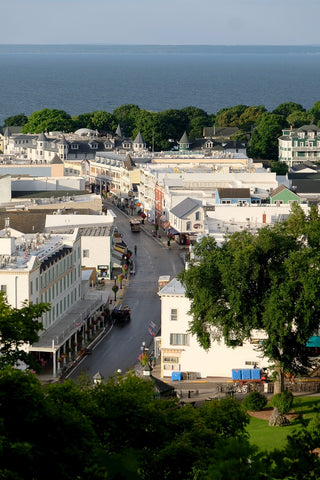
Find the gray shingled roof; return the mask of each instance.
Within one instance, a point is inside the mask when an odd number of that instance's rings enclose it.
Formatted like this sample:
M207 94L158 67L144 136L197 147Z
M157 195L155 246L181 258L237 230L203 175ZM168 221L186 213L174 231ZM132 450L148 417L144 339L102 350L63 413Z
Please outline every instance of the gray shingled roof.
M64 163L56 153L55 155L51 161L50 164L64 164Z
M188 136L186 132L187 131L185 131L182 136L178 143L181 144L190 144L190 141Z
M140 131L139 131L134 141L134 143L144 144L145 142L142 136Z
M174 215L179 218L182 218L187 215L195 209L199 207L200 203L195 200L189 197L188 197L171 209L170 212Z

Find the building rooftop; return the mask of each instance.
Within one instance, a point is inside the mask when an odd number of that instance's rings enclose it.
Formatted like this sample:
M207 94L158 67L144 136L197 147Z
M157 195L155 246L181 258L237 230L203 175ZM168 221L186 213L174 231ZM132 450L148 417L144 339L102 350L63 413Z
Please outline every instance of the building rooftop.
M53 235L49 234L24 234L9 227L0 231L0 272L4 270L30 270L37 265L49 260L53 260L56 255L60 255L64 256L67 250L71 248L73 242L77 237L79 231L76 230L69 234L57 234Z

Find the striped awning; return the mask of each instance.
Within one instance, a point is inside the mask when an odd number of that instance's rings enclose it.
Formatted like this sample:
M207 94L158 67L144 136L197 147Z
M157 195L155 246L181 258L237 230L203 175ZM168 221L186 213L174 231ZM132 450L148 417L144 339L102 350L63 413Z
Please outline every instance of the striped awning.
M170 227L170 222L168 221L163 224L163 228L165 229Z
M115 245L114 247L114 251L124 254L126 249L126 246L119 245Z

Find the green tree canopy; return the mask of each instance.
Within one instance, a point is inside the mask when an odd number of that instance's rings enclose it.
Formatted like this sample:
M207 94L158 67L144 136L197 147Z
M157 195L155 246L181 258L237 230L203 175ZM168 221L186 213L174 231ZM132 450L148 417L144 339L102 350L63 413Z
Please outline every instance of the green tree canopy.
M22 133L38 133L50 131L60 131L69 132L73 131L73 127L74 127L71 116L62 110L50 109L45 109L33 112L28 118L28 122L22 126Z
M272 111L272 113L277 115L281 115L286 118L291 114L298 111L301 112L305 112L305 110L302 105L296 103L291 101L291 102L282 103Z
M320 119L320 101L316 102L315 102L314 106L307 112L311 115L312 121L313 124L319 125Z
M209 117L207 113L203 110L196 107L189 106L191 107L184 107L181 111L186 114L188 121L188 125L186 129L188 133L190 139L202 138L203 134L203 128L209 125L210 123Z
M285 449L268 453L260 451L249 442L246 431L249 418L239 402L231 397L205 402L196 409L190 405L178 406L177 399L167 400L155 399L153 382L139 378L131 373L110 379L106 382L94 386L84 379L75 384L72 380L43 387L34 374L6 367L0 371L0 478L15 480L113 480L126 479L130 480L167 479L185 480L234 478L256 480L283 479L318 478L320 473L320 459L311 452L319 445L320 438L317 417L311 427L291 436Z
M248 155L253 158L259 158L271 160L278 160L278 139L281 134L285 124L285 120L283 116L267 112L265 112L257 119L256 126L252 134L249 147L248 148Z
M251 127L255 124L257 120L266 110L264 106L254 106L246 108L246 109L241 115L239 119L239 127L242 131L246 132L250 132L251 131Z
M138 133L140 131L147 145L151 146L151 149L158 150L161 142L161 138L158 131L157 126L157 115L156 113L144 110L140 110L136 117L135 124L135 128L133 131L133 137L135 137Z
M73 127L73 131L83 128L93 129L92 120L92 113L84 113L79 115L72 117Z
M117 127L117 122L114 116L110 113L103 111L96 111L92 113L91 118L91 122L92 128L96 130L101 133L105 133L115 131Z
M4 293L0 293L0 335L1 339L0 350L0 369L7 365L16 365L18 361L22 361L29 365L34 366L31 355L26 353L22 348L25 343L34 344L39 338L39 333L43 327L40 318L42 314L50 309L49 304L40 303L34 304L25 302L22 308L13 308L8 303Z
M298 128L304 125L309 125L312 121L312 116L309 112L301 111L295 111L288 115L286 119L288 124L294 126L292 127Z
M191 333L196 334L201 345L208 349L215 338L224 338L227 345L234 346L250 340L254 330L260 330L266 333L266 338L260 348L264 356L277 367L279 388L283 389L283 370L299 371L310 366L306 342L319 329L320 301L320 282L319 277L320 263L319 244L320 218L313 209L309 217L304 216L300 207L295 206L288 222L270 227L261 228L256 235L246 231L230 235L220 248L211 237L205 238L195 248L196 261L192 262L189 269L180 273L180 278L186 289L186 295L191 301Z
M28 117L23 113L17 115L9 117L4 121L4 127L13 126L21 126L25 125L28 121Z
M216 115L216 119L215 121L216 125L220 126L221 127L239 127L241 114L242 115L248 107L245 105L237 105L237 106L226 108L221 109Z
M117 108L113 111L113 115L117 123L120 124L124 136L129 137L133 137L133 131L136 126L136 118L140 112L140 108L136 105L132 104L127 104Z

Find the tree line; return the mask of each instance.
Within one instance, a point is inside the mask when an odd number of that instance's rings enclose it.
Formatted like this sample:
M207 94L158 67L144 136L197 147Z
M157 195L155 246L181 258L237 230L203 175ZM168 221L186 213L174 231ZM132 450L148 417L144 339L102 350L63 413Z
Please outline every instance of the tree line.
M270 112L263 105L255 106L239 105L219 110L216 114L209 114L202 109L191 106L180 109L171 109L159 112L154 112L142 109L133 104L124 105L117 108L111 113L104 111L97 111L72 116L62 110L52 109L44 109L34 112L28 117L24 114L8 117L4 122L4 126L22 126L22 133L39 133L49 131L56 131L73 132L81 128L87 128L99 131L101 133L115 132L119 124L125 137L134 139L140 130L148 146L156 151L163 151L170 150L180 140L185 130L191 140L203 138L203 127L235 127L239 129L232 139L248 141L248 157L274 161L278 160L278 138L282 133L282 129L292 126L297 128L305 124L320 124L320 100L310 110L306 110L302 105L292 102L282 103Z
M250 442L245 429L249 422L249 417L242 405L232 397L206 402L196 409L191 405L179 406L177 399L160 399L156 397L152 382L128 373L124 376L117 375L105 382L93 386L85 376L77 383L70 380L43 386L32 372L23 372L8 367L0 370L0 478L8 480L130 480L220 480L233 478L239 480L295 480L320 478L320 458L314 451L319 445L319 415L314 419L313 423L288 437L287 445L283 450L261 451Z

